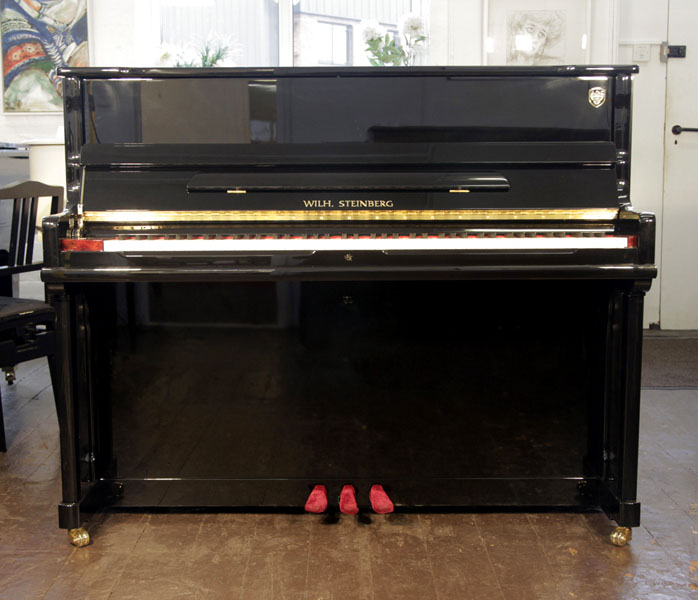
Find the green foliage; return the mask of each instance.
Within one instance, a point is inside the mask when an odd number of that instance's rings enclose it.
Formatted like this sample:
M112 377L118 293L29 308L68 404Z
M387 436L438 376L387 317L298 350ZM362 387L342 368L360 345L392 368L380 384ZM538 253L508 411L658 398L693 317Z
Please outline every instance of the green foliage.
M395 38L390 39L389 34L386 33L384 40L380 39L374 39L367 42L366 52L369 53L369 60L373 66L385 66L392 65L394 66L407 65L407 54L403 48L397 44Z
M226 58L229 54L229 48L226 46L209 47L209 45L205 44L201 52L201 67L213 67Z
M399 45L394 36L392 40L387 32L384 39L377 38L367 41L366 51L371 65L376 66L407 66L412 64L414 57L415 47L420 43L426 40L426 36L421 36L417 38L407 40L406 49Z
M187 68L200 67L215 67L218 63L226 58L230 54L230 50L227 46L221 45L214 45L207 42L198 52L199 54L198 60L181 61L177 61L174 66L177 67Z

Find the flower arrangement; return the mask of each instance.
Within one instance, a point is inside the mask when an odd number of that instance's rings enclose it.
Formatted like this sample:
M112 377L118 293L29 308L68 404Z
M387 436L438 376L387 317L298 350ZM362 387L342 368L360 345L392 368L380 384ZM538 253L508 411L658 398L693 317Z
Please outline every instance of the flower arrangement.
M196 50L197 56L193 57L183 57L175 63L174 67L212 67L219 66L231 53L229 47L221 44L204 42L203 46Z
M180 47L169 44L165 44L160 47L155 62L156 66L167 66L193 68L191 67L212 67L235 66L234 57L236 53L234 43L229 39L210 35L207 39L198 42L192 41Z
M419 15L408 13L400 19L399 29L402 40L396 35L391 36L376 20L366 20L361 23L363 41L367 44L365 49L371 64L375 66L412 66L418 53L427 39L424 21Z

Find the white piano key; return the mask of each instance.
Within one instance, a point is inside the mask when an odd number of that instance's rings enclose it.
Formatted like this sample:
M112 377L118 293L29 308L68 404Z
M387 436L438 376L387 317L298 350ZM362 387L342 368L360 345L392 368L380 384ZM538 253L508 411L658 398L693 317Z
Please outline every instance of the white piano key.
M620 249L629 247L628 237L618 236L587 238L573 237L507 238L395 238L373 239L368 238L326 239L195 239L169 239L155 240L125 239L109 239L104 241L104 251L113 252L221 252L228 251L251 252L368 251L417 251L500 250L564 250L587 249Z

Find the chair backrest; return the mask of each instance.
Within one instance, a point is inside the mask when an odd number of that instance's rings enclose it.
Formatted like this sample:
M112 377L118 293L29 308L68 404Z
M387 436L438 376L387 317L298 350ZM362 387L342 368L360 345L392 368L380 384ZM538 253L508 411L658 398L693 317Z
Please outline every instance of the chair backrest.
M40 269L44 263L33 261L34 242L39 199L45 197L51 197L51 214L57 213L62 207L63 195L63 188L59 186L51 186L35 181L21 181L0 188L0 201L10 200L14 202L10 230L10 237L9 248L0 254L0 278L4 279L6 284L10 276L17 273ZM9 295L6 285L0 284L0 295ZM9 288L11 291L11 279Z

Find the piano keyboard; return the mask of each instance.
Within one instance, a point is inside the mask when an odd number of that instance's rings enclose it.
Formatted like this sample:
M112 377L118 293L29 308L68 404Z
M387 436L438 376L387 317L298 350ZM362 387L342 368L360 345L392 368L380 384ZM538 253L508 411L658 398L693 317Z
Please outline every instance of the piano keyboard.
M82 240L68 239L62 240L62 250L86 250L112 252L298 252L327 251L417 251L504 250L536 251L542 250L621 249L634 246L634 238L595 233L562 233L557 232L533 233L489 233L435 235L421 234L400 235L396 234L346 235L319 234L298 236L281 234L277 235L244 234L236 235L172 235L164 236L148 235L120 236L116 238L100 240L88 239Z

